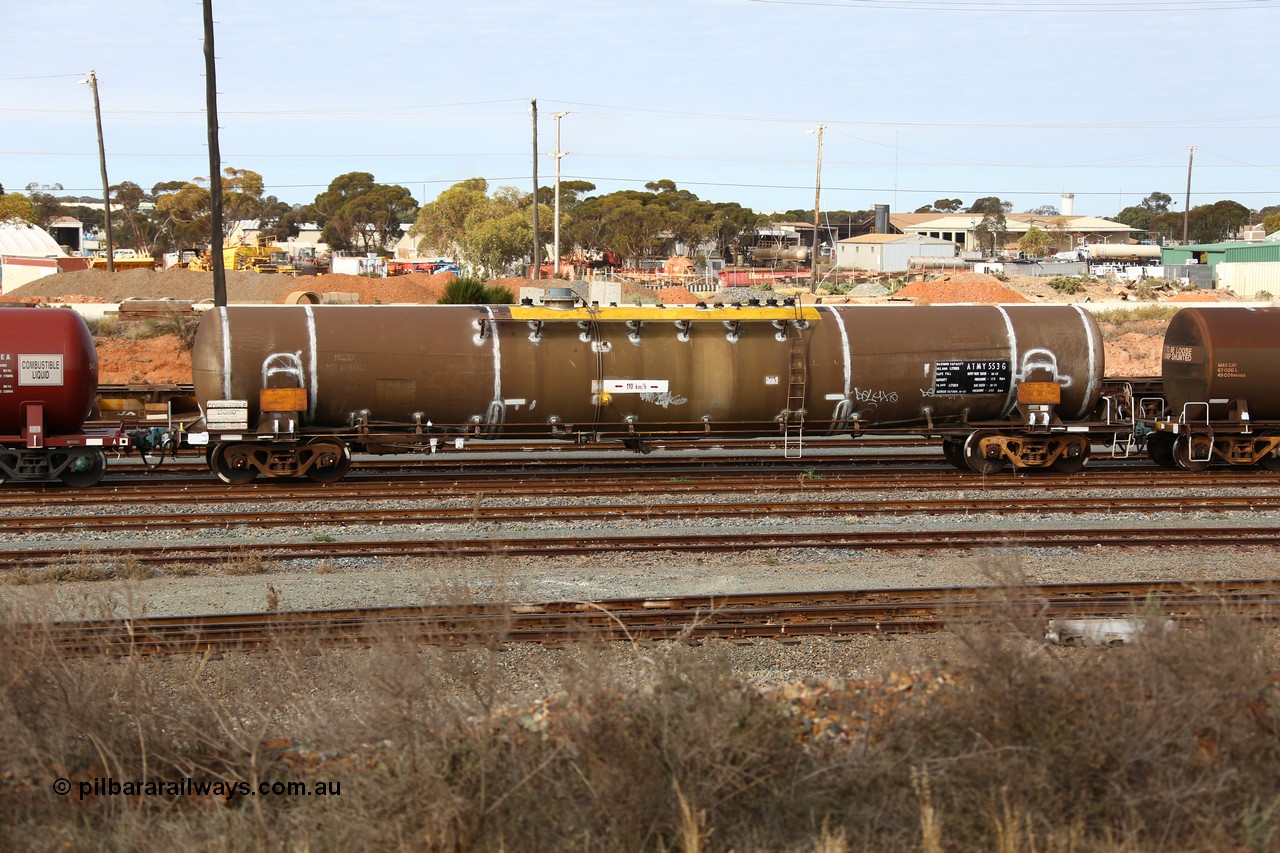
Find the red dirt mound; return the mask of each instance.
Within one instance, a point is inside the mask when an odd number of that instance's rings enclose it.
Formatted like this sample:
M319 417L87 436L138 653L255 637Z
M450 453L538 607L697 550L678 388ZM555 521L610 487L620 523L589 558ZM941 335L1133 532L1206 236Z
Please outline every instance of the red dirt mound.
M700 301L700 297L691 292L688 288L682 285L678 285L660 289L656 291L656 295L664 304L683 305L690 305L695 304Z
M912 283L898 290L894 295L898 297L909 298L932 304L965 303L998 304L1003 303L1028 303L1027 299L1017 292L1006 287L993 276L971 273L954 273L936 280Z

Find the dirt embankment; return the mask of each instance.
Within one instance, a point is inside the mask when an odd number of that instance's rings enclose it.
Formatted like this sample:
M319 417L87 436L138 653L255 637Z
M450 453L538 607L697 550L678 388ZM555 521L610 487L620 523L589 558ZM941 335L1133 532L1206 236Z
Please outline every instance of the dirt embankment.
M212 274L182 269L163 271L135 270L112 273L89 270L46 277L9 293L2 301L49 303L114 303L133 298L202 301L212 297ZM281 303L294 291L356 293L361 304L435 304L455 277L451 274L414 274L383 279L347 275L283 276L231 270L227 274L228 300L233 303ZM946 274L934 280L909 284L893 295L923 304L982 303L1014 304L1116 299L1128 293L1127 285L1110 282L1091 282L1085 291L1069 296L1052 290L1042 279L1016 278L1004 283L992 276L961 272ZM191 375L190 355L182 349L175 335L146 337L108 336L97 340L102 383L190 383ZM1103 325L1108 376L1139 376L1159 374L1160 340L1168 319ZM640 298L672 304L692 304L701 298L681 286L655 292L636 285L624 288L624 304ZM1211 301L1215 294L1195 293L1170 296L1170 302ZM500 279L490 284L505 286L516 295L526 279ZM704 300L721 301L720 294Z
M13 302L84 303L114 303L132 299L176 299L196 302L213 299L212 273L178 268L164 271L136 270L113 273L95 270L86 270L47 276L6 294L5 300ZM319 294L338 292L359 294L360 304L414 303L433 304L442 296L447 285L457 277L450 273L417 273L387 278L376 278L339 274L299 277L228 270L226 277L228 301L232 303L280 303L293 291L307 291Z

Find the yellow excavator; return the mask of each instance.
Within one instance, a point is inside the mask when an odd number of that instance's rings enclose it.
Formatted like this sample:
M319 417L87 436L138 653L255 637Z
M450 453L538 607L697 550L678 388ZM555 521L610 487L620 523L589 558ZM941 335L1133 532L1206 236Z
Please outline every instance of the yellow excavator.
M276 273L293 274L296 270L287 251L276 247L260 246L230 246L223 249L224 270L245 270L263 273ZM186 265L190 269L201 271L210 271L212 267L211 257L206 251Z

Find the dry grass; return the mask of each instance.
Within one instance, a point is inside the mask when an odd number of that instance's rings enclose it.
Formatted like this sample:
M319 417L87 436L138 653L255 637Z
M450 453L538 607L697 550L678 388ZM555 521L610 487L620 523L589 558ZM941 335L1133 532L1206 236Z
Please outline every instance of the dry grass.
M493 637L463 652L445 651L390 634L364 652L275 653L269 657L67 659L52 652L40 633L17 635L11 623L0 624L0 844L7 849L606 850L810 850L1114 852L1178 849L1274 851L1280 848L1280 687L1275 635L1230 617L1121 648L1062 650L1027 638L1025 608L998 625L967 633L932 693L864 686L815 692L806 705L742 685L715 651L672 645L583 649L559 665L528 673L527 657L509 662ZM250 784L296 781L340 783L339 796L80 796L80 784L106 778L172 780L187 777ZM505 673L514 666L543 685L544 702L514 701ZM73 782L67 797L50 790L57 777Z
M265 574L271 571L271 566L260 554L252 551L238 551L220 564L219 568L222 574L229 576L244 576Z
M1105 341L1112 341L1131 333L1163 336L1169 322L1181 306L1154 304L1131 308L1115 309L1098 312L1094 315L1099 324Z
M152 568L133 555L126 555L114 560L104 560L87 549L75 554L68 562L43 568L21 567L4 575L4 583L14 586L25 586L50 583L79 582L95 582L113 580L143 580L151 577L155 574Z

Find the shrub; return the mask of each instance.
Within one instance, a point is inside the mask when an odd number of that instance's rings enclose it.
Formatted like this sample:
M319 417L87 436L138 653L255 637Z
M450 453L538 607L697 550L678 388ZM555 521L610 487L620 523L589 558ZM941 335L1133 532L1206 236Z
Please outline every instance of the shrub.
M96 337L105 338L111 338L119 336L121 332L121 327L117 317L105 317L91 319L86 318L85 322L91 334Z
M515 298L510 290L502 286L489 287L475 278L459 278L449 283L437 304L460 305L509 304L514 302Z
M1085 286L1085 280L1079 277L1063 276L1056 276L1048 280L1047 284L1055 291L1066 294L1074 294L1083 290Z

